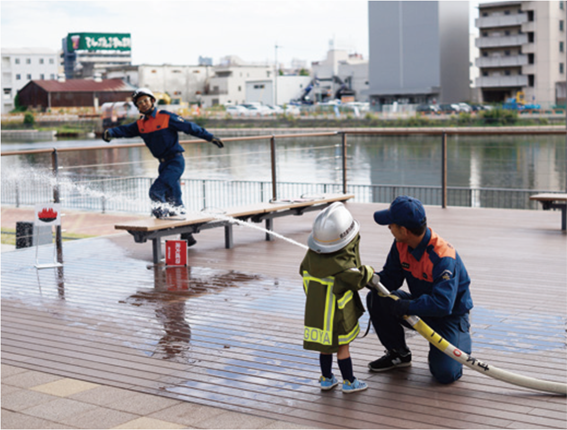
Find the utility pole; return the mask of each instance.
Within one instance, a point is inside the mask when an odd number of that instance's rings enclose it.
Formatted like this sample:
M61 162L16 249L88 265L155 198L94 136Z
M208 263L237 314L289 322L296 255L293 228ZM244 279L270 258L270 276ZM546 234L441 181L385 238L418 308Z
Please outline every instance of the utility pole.
M277 85L279 72L278 61L278 48L281 48L281 46L277 45L277 41L276 43L275 48L275 80L274 78L275 84L275 85L274 105L278 105L278 94Z

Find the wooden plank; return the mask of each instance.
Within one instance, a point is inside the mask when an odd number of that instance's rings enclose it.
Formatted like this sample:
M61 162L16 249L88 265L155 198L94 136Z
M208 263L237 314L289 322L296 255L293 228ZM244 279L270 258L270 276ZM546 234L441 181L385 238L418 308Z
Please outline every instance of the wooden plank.
M337 201L344 201L354 198L352 194L328 194L306 199L299 201L280 201L272 203L261 203L243 206L229 208L219 213L219 217L230 217L237 218L247 216L265 214L290 209L295 209L310 206L314 206ZM197 213L190 213L186 215L184 220L174 219L163 219L149 218L145 220L134 221L126 224L118 224L114 227L119 230L138 231L146 231L148 232L209 222L218 219L213 215L205 212L201 214Z
M198 234L198 244L190 249L191 268L147 270L148 256L145 247L133 243L129 235L64 243L65 266L62 270L36 271L34 249L2 254L2 362L55 374L276 419L325 428L505 428L566 428L567 401L564 397L535 392L492 379L466 368L459 382L446 386L434 382L427 366L428 343L417 334L407 337L415 359L411 367L381 374L368 373L366 363L377 358L383 350L373 333L351 345L355 374L370 385L368 391L347 397L340 392L321 393L317 386L318 362L316 353L303 350L301 341L304 299L298 269L306 250L282 240L266 243L263 233L235 227L238 244L232 249L224 249L217 230L206 230ZM565 236L555 234L555 215L544 211L515 211L428 207L428 221L435 231L451 242L461 254L473 281L472 292L475 305L472 314L473 355L490 364L528 376L561 381L567 380L567 360L564 336L567 275L564 270L567 251ZM379 270L393 241L388 229L374 224L371 213L388 205L347 203L347 207L361 224L361 258ZM276 220L275 231L304 244L316 216L316 212ZM165 353L153 353L166 339L185 351L167 359Z
M567 201L567 193L542 193L540 194L533 195L529 196L530 200L543 201L563 201L563 202Z

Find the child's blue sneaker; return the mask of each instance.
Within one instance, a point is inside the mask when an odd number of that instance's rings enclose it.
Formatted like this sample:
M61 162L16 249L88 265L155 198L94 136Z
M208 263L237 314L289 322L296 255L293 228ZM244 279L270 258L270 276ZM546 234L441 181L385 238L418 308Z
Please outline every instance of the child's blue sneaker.
M321 376L319 380L320 384L320 387L322 391L327 391L332 389L339 384L339 382L333 374L331 378L327 378L323 376Z
M343 393L351 393L365 390L369 387L368 386L365 382L359 381L356 377L352 383L351 382L347 380L343 382L343 384L342 389Z

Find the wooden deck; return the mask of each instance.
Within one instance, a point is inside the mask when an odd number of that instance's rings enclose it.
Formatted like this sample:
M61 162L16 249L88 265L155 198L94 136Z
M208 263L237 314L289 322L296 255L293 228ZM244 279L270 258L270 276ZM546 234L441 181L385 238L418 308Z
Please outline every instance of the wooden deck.
M265 242L263 232L235 226L235 247L225 250L222 229L208 230L197 235L198 244L189 250L190 268L151 268L151 244L135 244L127 234L64 243L65 268L35 270L35 248L2 253L2 363L79 379L297 423L307 426L330 428L567 428L567 398L533 391L488 378L467 368L460 381L446 387L433 381L427 367L427 341L412 333L408 341L414 356L413 366L382 374L369 374L366 365L384 352L373 332L350 345L356 374L371 387L365 392L345 396L339 390L322 394L316 383L319 373L317 354L302 349L303 294L298 269L305 250L281 239ZM472 312L473 356L499 368L538 378L567 382L567 352L565 334L567 299L567 236L557 229L557 212L426 207L430 226L458 249L470 273L475 307ZM393 239L388 229L374 224L371 214L386 204L346 204L361 225L361 254L364 263L380 269ZM316 213L275 220L275 231L304 244ZM367 314L360 320L365 329Z

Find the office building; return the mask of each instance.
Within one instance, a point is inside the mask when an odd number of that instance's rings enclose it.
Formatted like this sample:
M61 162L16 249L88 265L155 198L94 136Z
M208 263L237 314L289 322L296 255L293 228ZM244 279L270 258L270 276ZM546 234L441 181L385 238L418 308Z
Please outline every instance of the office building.
M480 88L484 102L504 102L508 98L524 99L526 104L539 104L543 109L565 104L566 58L566 20L565 1L508 1L504 2L483 3L479 4L479 16L475 24L479 31L479 36L475 45L481 50L476 62L481 74L476 81L476 86Z
M119 65L131 65L131 38L129 33L70 33L62 40L63 56L63 62L65 77L69 79L91 78L97 76L103 76L106 71L107 67Z
M451 103L469 100L470 96L469 73L469 2L455 1L369 1L369 91L370 101L373 109L380 110L382 105L396 102L408 104L433 103Z

